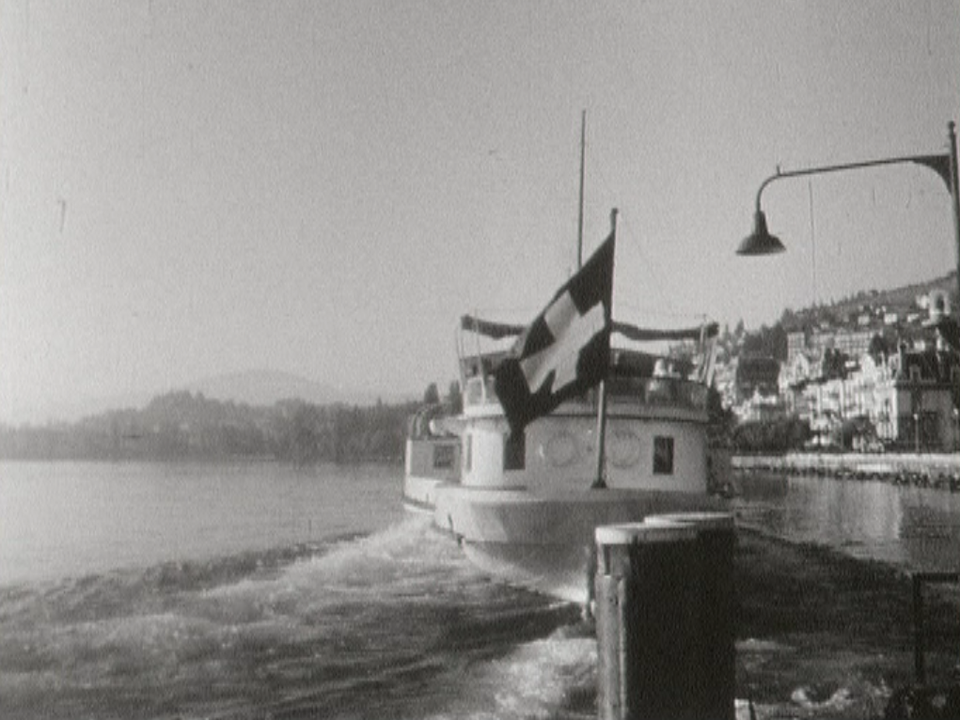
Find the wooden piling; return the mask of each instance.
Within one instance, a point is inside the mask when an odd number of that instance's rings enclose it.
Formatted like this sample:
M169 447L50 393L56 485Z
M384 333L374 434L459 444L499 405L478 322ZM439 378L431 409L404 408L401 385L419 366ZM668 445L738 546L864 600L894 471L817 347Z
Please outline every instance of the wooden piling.
M649 517L642 523L597 528L596 622L598 646L598 714L601 720L682 720L708 717L729 720L734 717L734 670L732 618L733 602L732 562L733 518L717 514L687 514L668 517Z
M697 613L699 632L697 647L695 689L700 702L699 717L720 720L735 720L735 698L736 684L734 555L736 543L735 523L732 514L703 512L663 515L664 519L693 525L697 529L696 574L698 580Z

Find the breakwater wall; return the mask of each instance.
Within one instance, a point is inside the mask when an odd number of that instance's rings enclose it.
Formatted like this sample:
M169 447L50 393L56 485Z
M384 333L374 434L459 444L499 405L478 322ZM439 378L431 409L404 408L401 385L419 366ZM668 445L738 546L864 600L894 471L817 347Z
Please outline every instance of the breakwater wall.
M884 481L902 485L938 488L960 493L960 453L927 454L788 453L783 455L770 455L758 456L738 455L731 458L733 470L748 472L771 472L834 477L840 479Z

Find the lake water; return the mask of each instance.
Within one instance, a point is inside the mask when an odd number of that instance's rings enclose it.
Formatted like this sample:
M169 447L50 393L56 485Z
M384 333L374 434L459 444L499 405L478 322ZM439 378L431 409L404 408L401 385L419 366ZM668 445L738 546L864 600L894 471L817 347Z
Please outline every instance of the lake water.
M401 518L398 468L374 465L301 471L274 463L202 464L184 463L5 463L0 463L0 584L92 573L129 567L144 567L164 561L206 559L243 550L262 550L325 538L342 533L364 533L387 527Z
M578 609L496 583L471 567L453 540L433 530L425 518L404 516L399 497L402 469L398 466L323 467L303 473L274 463L230 465L201 464L0 463L0 718L474 718L478 720L595 716L596 640L577 625ZM742 477L744 493L731 504L741 523L800 541L817 542L912 569L954 569L960 540L960 494L827 479L753 475ZM830 708L809 717L830 717Z
M405 517L400 506L401 467L322 468L305 474L273 464L227 466L75 463L0 463L0 718L519 718L548 716L590 697L596 656L594 639L572 631L576 609L494 583L468 564L453 541L434 532L425 519Z
M960 571L960 494L942 490L896 485L875 480L862 481L816 476L786 476L769 473L741 474L738 479L741 495L732 502L739 523L791 540L833 547L856 557L881 561L908 572L925 571Z

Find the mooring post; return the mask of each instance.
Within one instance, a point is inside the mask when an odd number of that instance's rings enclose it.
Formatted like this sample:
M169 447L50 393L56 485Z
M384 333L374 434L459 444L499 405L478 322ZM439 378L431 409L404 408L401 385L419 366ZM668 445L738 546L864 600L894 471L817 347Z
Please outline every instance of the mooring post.
M596 624L598 647L598 715L601 720L662 720L708 718L731 720L734 716L735 667L733 621L733 590L732 567L734 536L732 517L722 514L691 514L649 517L642 523L597 527Z
M699 566L695 572L698 579L697 614L699 620L700 636L697 644L695 690L700 702L699 717L720 720L736 720L735 702L736 682L734 556L736 544L735 522L732 514L715 512L669 514L658 516L671 521L690 524L697 530L697 561Z
M693 565L697 531L686 524L649 519L641 524L597 527L598 571L596 576L599 697L599 717L603 720L695 718L694 706L690 701L692 655L694 651L694 578L685 570Z

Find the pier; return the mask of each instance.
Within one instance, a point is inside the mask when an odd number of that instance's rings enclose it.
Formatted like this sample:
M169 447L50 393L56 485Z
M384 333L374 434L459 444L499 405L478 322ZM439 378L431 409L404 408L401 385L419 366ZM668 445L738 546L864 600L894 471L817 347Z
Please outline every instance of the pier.
M734 470L746 472L768 472L836 477L842 479L887 481L897 484L946 489L955 492L960 491L960 454L905 454L817 453L788 453L781 456L734 456L730 461Z

